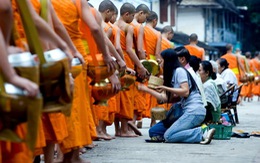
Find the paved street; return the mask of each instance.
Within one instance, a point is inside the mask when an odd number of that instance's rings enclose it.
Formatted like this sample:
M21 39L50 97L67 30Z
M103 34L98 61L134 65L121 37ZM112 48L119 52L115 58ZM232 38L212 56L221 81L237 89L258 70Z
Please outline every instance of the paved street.
M145 118L143 122L143 127L141 131L144 135L136 138L122 138L118 137L114 140L110 141L94 141L98 146L91 150L88 150L87 153L82 156L93 163L172 163L176 162L183 163L249 163L260 163L260 137L240 138L232 138L229 140L213 140L210 145L190 144L181 144L159 143L146 143L144 139L148 139L148 132L150 120ZM260 131L260 102L256 102L256 98L252 103L243 102L243 106L238 106L238 111L240 124L233 128L233 131L238 130L242 130L246 132ZM112 126L108 128L109 134L114 135L114 127Z

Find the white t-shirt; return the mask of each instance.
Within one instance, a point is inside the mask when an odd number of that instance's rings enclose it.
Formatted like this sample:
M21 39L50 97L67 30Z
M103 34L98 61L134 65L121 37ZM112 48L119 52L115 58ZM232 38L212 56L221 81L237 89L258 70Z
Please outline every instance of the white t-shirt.
M230 85L235 84L235 89L237 88L238 84L236 76L232 70L228 68L224 70L221 74L221 78L225 81L227 85ZM235 92L234 92L232 100L234 103L236 100L238 95L238 91L237 91Z

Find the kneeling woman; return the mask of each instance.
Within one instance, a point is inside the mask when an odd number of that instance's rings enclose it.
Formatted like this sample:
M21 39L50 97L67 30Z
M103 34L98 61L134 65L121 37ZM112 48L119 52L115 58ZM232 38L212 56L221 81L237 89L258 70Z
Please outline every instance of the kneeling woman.
M180 100L175 106L180 110L179 113L181 113L178 119L175 120L173 124L166 124L162 121L153 126L149 131L149 135L152 140L162 140L168 143L178 143L182 142L189 143L196 143L209 144L213 136L215 130L211 129L203 134L203 130L200 126L204 119L206 114L206 111L203 105L202 99L196 84L189 73L182 67L178 60L176 52L172 49L167 49L160 54L164 60L163 68L164 84L163 86L158 86L156 91L149 88L143 85L139 85L139 90L146 92L156 97L159 102L170 103L179 96Z

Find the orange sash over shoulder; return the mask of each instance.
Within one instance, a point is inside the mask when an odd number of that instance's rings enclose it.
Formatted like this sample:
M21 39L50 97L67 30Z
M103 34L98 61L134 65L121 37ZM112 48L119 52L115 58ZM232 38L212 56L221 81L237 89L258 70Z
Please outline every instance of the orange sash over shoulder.
M148 59L150 59L149 55L153 55L154 57L156 49L157 41L160 35L161 34L150 27L146 25L144 28L144 39L145 37L144 41L146 53L148 55Z
M231 54L227 53L229 54L222 55L224 56L220 57L226 59L229 64L229 68L237 75L239 74L238 67L237 62L238 64L237 59L237 57L235 55Z
M201 61L204 53L204 49L197 46L190 45L186 45L185 48L189 51L190 55L196 56L197 57L201 59Z
M168 40L166 38L162 38L161 47L161 51L162 51L166 49L173 48L173 43L172 43Z
M63 140L61 147L66 150L86 145L92 142L89 136L89 127L86 123L86 119L88 119L88 113L90 109L90 97L88 87L87 85L86 70L82 70L82 72L78 75L74 81L74 89L71 117L66 118L68 129L68 137ZM79 29L79 18L80 20L79 12L76 6L72 0L52 0L52 3L57 15L65 27L69 35L77 49L82 55L87 63L87 58L85 49L81 39L82 38L82 34ZM80 1L76 0L76 4ZM79 6L80 8L80 3Z

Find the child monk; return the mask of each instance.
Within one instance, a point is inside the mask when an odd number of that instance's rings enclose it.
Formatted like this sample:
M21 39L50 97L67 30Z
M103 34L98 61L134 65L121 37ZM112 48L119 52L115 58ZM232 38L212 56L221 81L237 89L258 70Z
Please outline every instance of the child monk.
M142 24L147 21L146 20L147 16L148 16L150 11L148 7L144 4L141 4L137 6L135 16L131 24L134 28L134 47L135 51L138 56L139 60L146 59L145 47L144 42L144 28ZM142 135L140 131L137 128L135 124L136 120L138 120L140 124L142 119L142 114L145 109L146 105L146 96L144 92L141 92L136 89L136 87L134 89L134 93L136 98L134 98L134 116L133 121L129 121L128 123L130 127L134 130L137 135ZM139 82L135 82L136 86Z
M172 27L167 25L167 26L164 27L161 32L162 37L161 46L161 51L162 51L169 48L174 48L174 43L170 41L173 37L174 36L174 32L172 28Z
M140 62L137 55L133 50L133 45L134 27L129 24L133 21L135 13L135 8L132 4L128 3L125 3L121 6L120 11L120 17L116 24L120 29L121 31L121 47L123 51L124 55L124 59L128 68L135 69L136 66L136 70L139 77L143 79L147 77L148 72ZM134 93L134 88L132 87L131 86L129 91L124 91L119 93L119 101L117 101L118 105L120 109L119 113L116 116L115 122L116 128L116 136L127 137L135 137L136 135L129 130L128 127L128 122L129 120L133 120L134 106L134 101L133 97ZM121 121L121 130L118 126L118 121Z
M144 39L147 56L146 59L151 59L156 61L159 63L161 63L161 59L160 55L161 51L161 42L162 38L160 32L158 32L155 28L157 24L158 20L158 15L154 12L152 10L147 18L146 24L144 28L144 33L145 39ZM146 117L150 118L150 109L157 106L157 100L149 94L146 94L146 108L143 116ZM150 126L153 126L156 122L152 118Z

